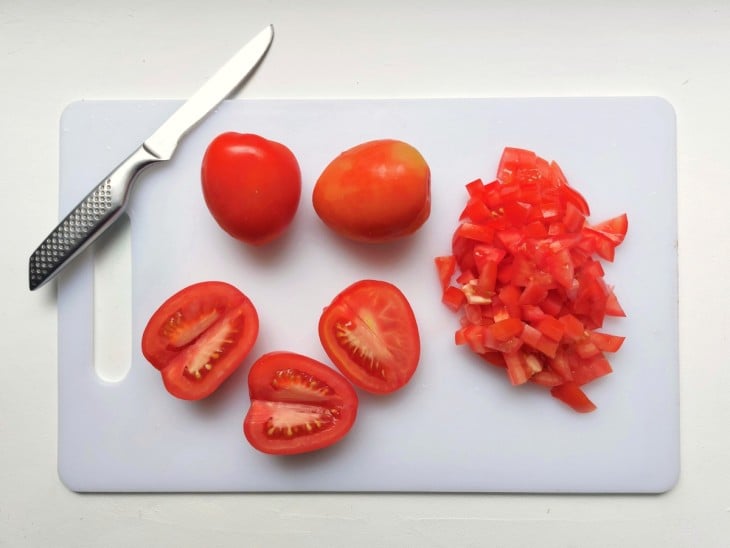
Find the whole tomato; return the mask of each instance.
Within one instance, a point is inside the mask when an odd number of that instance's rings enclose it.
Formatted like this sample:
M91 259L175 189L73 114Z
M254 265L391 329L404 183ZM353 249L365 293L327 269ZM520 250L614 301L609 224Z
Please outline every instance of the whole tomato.
M313 205L318 215L325 224L341 235L357 241L376 243L397 239L415 232L430 216L430 169L422 155L411 144L391 139L382 139L363 143L340 154L324 170L316 182L313 193Z
M222 229L236 239L255 245L266 244L281 235L294 218L301 195L301 172L296 157L286 146L257 135L228 132L217 136L208 146L202 162L201 176L203 193L206 204L212 215Z

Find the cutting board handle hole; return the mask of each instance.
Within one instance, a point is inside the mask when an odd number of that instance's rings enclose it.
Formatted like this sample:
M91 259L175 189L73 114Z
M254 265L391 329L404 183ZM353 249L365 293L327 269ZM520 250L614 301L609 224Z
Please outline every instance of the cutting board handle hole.
M94 365L97 376L106 383L118 383L126 377L131 367L132 333L132 261L131 228L129 217L125 214L101 237L94 247Z

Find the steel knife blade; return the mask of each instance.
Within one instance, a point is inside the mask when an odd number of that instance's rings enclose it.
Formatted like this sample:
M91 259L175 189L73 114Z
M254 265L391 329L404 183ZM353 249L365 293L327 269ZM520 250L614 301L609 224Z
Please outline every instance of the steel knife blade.
M172 157L181 138L221 102L242 84L261 62L268 50L274 37L273 25L269 25L244 46L177 110L146 140L82 199L52 231L31 255L29 262L29 290L35 290L54 278L69 263L100 236L126 209L132 187L141 171L151 164L168 160Z

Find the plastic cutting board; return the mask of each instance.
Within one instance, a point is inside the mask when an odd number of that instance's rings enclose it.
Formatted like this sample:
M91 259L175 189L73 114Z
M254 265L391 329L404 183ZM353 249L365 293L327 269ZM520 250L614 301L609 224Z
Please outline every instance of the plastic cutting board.
M100 380L94 371L94 248L59 278L59 471L62 481L74 491L228 491L617 492L656 493L672 488L679 475L678 331L675 114L671 106L660 98L609 98L330 100L239 100L226 102L183 141L172 161L144 172L131 197L131 326L122 321L115 329L132 341L130 372L115 384ZM607 323L606 330L628 337L621 351L611 357L614 373L586 387L598 410L590 415L578 415L536 386L511 387L503 372L486 366L452 342L458 319L442 305L432 257L450 252L450 239L467 196L463 185L476 178L493 179L504 146L525 147L560 163L568 178L589 200L594 223L625 211L630 221L629 235L605 271L629 317ZM292 350L327 362L316 333L320 311L344 286L363 278L387 279L400 287L412 303L422 334L422 361L409 386L391 396L377 397L362 393L358 420L348 437L331 449L290 459L257 454L245 441L240 427L248 405L246 374L255 356L273 350ZM208 279L222 279L240 287L255 302L261 318L261 334L249 359L216 395L200 403L181 402L166 394L157 371L141 356L139 341L148 317L164 299L188 284ZM433 209L429 221L410 239L386 246L364 246L339 239L318 220L311 205L311 189L324 166L341 151L363 141L386 137L402 139L418 147L431 166ZM206 144L223 131L253 132L284 143L299 157L303 175L303 196L295 222L282 241L254 250L231 239L217 227L204 205L198 177ZM61 118L60 209L64 214L181 104L176 101L93 101L70 104Z

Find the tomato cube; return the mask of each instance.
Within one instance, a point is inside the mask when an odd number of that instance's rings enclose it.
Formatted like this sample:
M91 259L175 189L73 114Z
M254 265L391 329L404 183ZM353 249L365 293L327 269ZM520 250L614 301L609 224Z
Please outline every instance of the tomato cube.
M442 301L447 307L453 311L457 311L463 306L466 301L466 297L462 291L458 288L454 286L448 286L442 295Z
M594 411L596 407L577 384L573 382L568 382L561 385L551 388L551 395L567 404L576 411L582 413L586 413Z
M537 329L548 338L554 341L561 341L565 328L564 324L559 320L551 316L546 315L537 323Z

